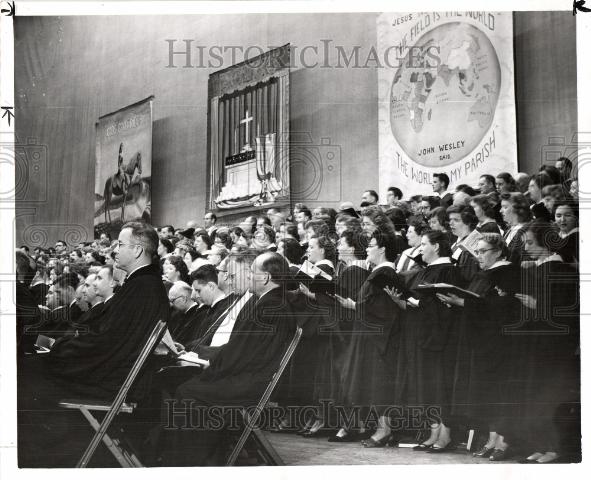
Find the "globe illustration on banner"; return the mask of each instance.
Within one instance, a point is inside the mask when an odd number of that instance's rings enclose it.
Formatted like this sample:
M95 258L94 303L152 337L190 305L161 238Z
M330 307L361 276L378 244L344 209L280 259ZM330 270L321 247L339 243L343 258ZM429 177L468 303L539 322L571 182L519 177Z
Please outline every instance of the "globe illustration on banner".
M446 166L464 158L479 144L493 122L501 84L501 75L498 57L491 42L481 30L467 23L453 22L437 26L420 37L409 52L413 57L407 56L398 69L393 80L390 93L390 121L392 133L404 152L414 161L423 166L430 167Z

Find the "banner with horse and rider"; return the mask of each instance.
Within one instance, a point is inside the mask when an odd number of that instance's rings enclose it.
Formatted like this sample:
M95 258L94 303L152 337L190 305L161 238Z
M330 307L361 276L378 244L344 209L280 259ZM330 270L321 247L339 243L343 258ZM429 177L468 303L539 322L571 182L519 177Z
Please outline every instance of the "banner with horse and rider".
M149 222L151 215L151 173L152 151L152 102L155 97L152 96L134 104L100 117L96 125L95 209L94 220L95 234L97 238L103 232L111 234L111 238L116 237L125 222L138 219L142 219Z

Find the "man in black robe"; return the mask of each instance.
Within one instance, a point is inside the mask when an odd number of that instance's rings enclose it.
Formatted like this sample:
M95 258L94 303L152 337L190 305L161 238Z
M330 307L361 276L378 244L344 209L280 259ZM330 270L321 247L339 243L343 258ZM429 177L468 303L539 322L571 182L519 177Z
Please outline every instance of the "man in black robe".
M78 412L63 410L56 405L61 399L76 397L112 400L121 386L158 320L168 321L169 315L168 301L157 265L152 263L158 247L158 238L154 229L149 225L139 222L129 222L122 227L115 253L117 268L127 272L127 277L122 286L105 307L99 331L90 330L86 333L62 342L46 356L36 356L23 359L18 372L19 426L19 466L74 466L94 431L86 425ZM76 444L65 446L65 439L74 439Z
M29 287L35 273L35 264L26 254L18 250L16 252L16 313L17 335L17 352L19 356L33 352L36 334L26 332L29 328L39 324L41 319L41 315L35 298Z
M216 267L211 264L207 264L200 267L192 273L190 277L193 290L203 303L210 307L198 330L195 331L196 338L200 338L207 333L211 331L219 318L228 308L232 304L235 299L234 295L227 295L218 287L218 273Z
M200 305L193 300L191 286L183 281L178 281L173 284L168 293L168 298L173 311L168 327L168 329L174 341L184 345L188 342L195 338L203 322L207 315L209 308L207 305Z
M84 312L78 305L75 296L79 281L78 276L74 273L66 273L57 277L49 289L47 296L47 306L50 310L43 315L43 323L39 325L36 333L56 338L75 330L79 325L78 321Z
M169 415L167 428L170 435L169 450L164 452L164 464L173 466L203 465L213 462L211 457L223 436L223 432L215 422L213 408L220 409L223 417L224 409L240 406L249 407L256 405L276 369L295 331L294 313L290 304L286 301L282 284L288 270L287 262L279 254L268 252L258 256L252 266L253 290L256 300L252 314L244 322L236 323L229 341L221 347L217 355L205 368L202 374L187 381L178 388L173 399L165 404ZM198 417L204 417L205 423L198 425L193 422Z

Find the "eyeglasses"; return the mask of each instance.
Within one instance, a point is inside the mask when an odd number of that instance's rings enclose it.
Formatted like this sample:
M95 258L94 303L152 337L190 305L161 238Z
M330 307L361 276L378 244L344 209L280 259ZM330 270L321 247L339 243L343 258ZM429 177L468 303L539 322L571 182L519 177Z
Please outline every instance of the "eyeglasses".
M174 299L169 299L169 303L172 304L174 304L175 301L180 298L183 298L183 296L178 296L176 297L172 298Z
M124 246L143 246L140 244L126 244L118 240L116 245L119 249L120 248Z
M487 249L478 249L474 250L474 253L477 255L483 254L489 251L495 250L497 249L491 248Z

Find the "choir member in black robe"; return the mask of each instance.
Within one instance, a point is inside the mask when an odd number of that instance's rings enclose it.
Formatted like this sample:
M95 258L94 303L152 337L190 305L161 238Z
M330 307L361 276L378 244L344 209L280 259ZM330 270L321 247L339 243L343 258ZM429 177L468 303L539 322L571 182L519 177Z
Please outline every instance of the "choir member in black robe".
M151 264L158 245L158 236L151 226L138 222L131 222L124 225L119 236L116 258L117 267L127 272L128 276L121 288L106 305L102 321L102 329L66 339L44 356L39 355L23 359L18 372L19 406L19 461L22 466L73 466L87 444L92 433L91 429L83 425L78 412L62 410L56 405L61 399L76 397L112 400L118 391L158 320L168 321L169 307L157 264ZM82 429L81 435L84 440L68 451L62 442L77 429Z
M407 405L440 406L440 412L425 412L426 419L431 425L431 436L417 448L427 451L444 451L451 442L450 429L443 423L448 416L455 358L453 349L458 343L451 338L455 330L454 322L458 313L431 295L418 294L406 300L401 296L390 290L390 295L405 312L401 322L401 345L396 363L396 386L394 399L396 405ZM460 274L449 258L451 251L447 236L442 232L432 231L423 235L421 243L422 258L428 265L414 277L410 286L411 290L422 284L441 283L459 285L462 281Z
M331 392L336 381L335 372L335 360L333 356L333 344L336 334L331 313L329 306L321 306L316 300L317 295L322 295L333 289L335 272L334 264L336 260L336 250L331 240L325 236L312 236L309 240L307 252L308 261L325 273L331 280L318 276L312 280L303 282L300 286L300 290L306 297L310 303L309 307L313 310L317 310L322 321L318 322L318 326L314 340L308 343L313 344L316 351L314 356L315 362L312 368L313 373L311 376L309 370L306 371L306 380L312 388L312 399L315 405L322 399L333 399ZM301 435L308 438L318 436L321 429L328 420L323 417L323 412L320 408L315 418L309 419Z
M507 225L503 238L509 250L508 260L516 265L520 265L522 260L528 258L524 251L525 243L525 231L528 223L531 219L531 212L527 200L523 194L520 193L506 192L501 194L501 214Z
M354 331L344 357L343 368L342 403L346 406L362 406L365 414L374 409L379 418L377 429L373 436L364 442L364 446L370 448L384 446L391 434L388 410L394 396L394 377L400 327L400 310L385 291L386 287L404 289L404 282L396 273L393 262L398 254L393 230L380 229L374 230L367 248L367 259L374 267L359 291L356 301L336 295L341 306L355 311Z
M515 363L515 367L523 369L523 400L522 419L525 425L522 432L524 444L533 452L527 460L538 463L556 462L564 456L564 461L580 458L580 420L574 412L580 411L580 358L578 272L573 266L564 262L560 255L553 253L560 241L555 226L536 219L530 225L526 233L526 252L536 260L535 266L526 270L526 292L517 296L526 308L525 321L519 326L522 333L523 345L520 351L522 355Z
M418 270L424 267L420 253L420 245L422 234L428 230L428 226L424 222L417 220L413 220L408 224L407 239L410 247L402 252L398 257L396 264L396 272L401 275L411 277L414 271L415 275Z
M531 176L529 181L527 195L532 203L530 209L534 218L550 222L552 216L546 207L544 202L542 200L542 192L543 188L554 183L550 177L546 172L540 172Z
M296 290L300 287L298 281L294 278L299 270L303 253L302 247L298 241L292 238L284 238L276 244L278 248L276 252L285 257L289 265L289 270L291 277L286 285L287 290Z
M555 203L554 220L559 229L560 241L560 246L557 251L566 263L578 264L579 260L579 212L578 205L572 201L569 202L562 201Z
M325 289L311 292L302 284L302 291L321 309L327 309L328 313L318 325L316 334L320 337L317 345L321 346L315 370L314 387L314 401L318 404L322 401L336 402L341 398L343 359L346 349L353 333L354 312L341 306L334 295L337 294L355 301L362 285L365 281L369 273L366 266L365 257L366 237L345 229L339 240L338 250L341 263L338 275L330 285L325 285ZM328 419L323 417L323 412L321 408L317 421L310 429L310 433L302 436L314 436ZM332 244L327 240L321 240L325 251L328 249L330 256L334 256ZM311 258L318 259L317 255L313 250ZM322 263L318 262L315 264L322 268ZM314 241L309 242L314 248Z
M453 379L452 408L454 415L462 414L489 431L489 437L486 443L473 454L477 457L491 457L496 461L505 458L508 445L504 439L507 414L507 396L510 384L508 380L507 370L511 368L512 341L513 336L506 334L505 328L515 322L520 311L520 303L514 295L520 287L520 272L518 267L506 261L507 249L500 234L486 234L477 244L476 254L482 270L476 274L467 289L480 296L476 298L468 296L464 298L454 294L438 294L437 297L446 304L462 308L462 316L458 319L460 324L456 371Z
M462 278L462 287L467 286L472 280L479 270L478 262L473 252L476 248L478 241L482 238L482 234L477 231L476 227L478 220L472 207L468 206L458 206L454 205L446 209L450 219L450 228L452 232L457 238L456 242L451 246L452 252L451 259L455 264Z
M501 234L501 230L498 225L495 219L497 215L498 197L499 199L497 192L489 194L483 194L474 196L470 201L470 205L473 209L478 220L476 230L481 233L492 233Z
M212 462L211 456L224 436L220 428L223 415L210 409L202 417L207 423L199 425L191 422L191 415L199 415L198 410L202 407L215 407L220 408L237 406L250 407L255 406L276 369L295 331L294 313L285 298L282 282L286 277L288 266L284 258L276 253L269 252L259 255L253 265L253 290L256 297L256 303L254 311L247 320L238 325L229 340L201 374L181 385L175 393L174 404L168 403L164 408L176 408L176 415L171 415L167 430L170 436L164 456L164 465L177 466L204 465ZM181 407L183 415L178 414Z

